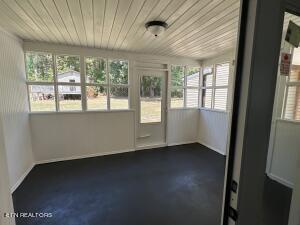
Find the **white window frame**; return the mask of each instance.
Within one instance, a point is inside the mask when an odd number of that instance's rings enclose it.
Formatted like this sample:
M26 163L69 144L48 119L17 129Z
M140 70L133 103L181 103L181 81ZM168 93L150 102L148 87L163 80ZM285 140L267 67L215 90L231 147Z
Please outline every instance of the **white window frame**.
M300 87L300 80L296 81L290 81L290 77L289 75L286 79L284 95L284 106L282 112L281 118L284 120L291 121L295 122L300 123L300 120L290 119L285 118L287 102L289 88L292 87Z
M172 68L170 71L171 76L170 91L170 104L169 108L172 109L188 109L199 108L199 104L200 88L201 72L202 70L200 66L186 65L184 65L172 64L171 67L174 66L179 66L184 68L184 81L182 86L173 86L172 83ZM188 86L187 83L187 72L189 67L198 67L199 69L198 87L194 86ZM183 106L181 107L171 107L171 103L172 99L171 94L172 90L176 90L174 89L182 89L183 91ZM197 89L198 91L198 93L197 106L193 107L188 107L187 104L187 90L190 89Z
M212 65L202 67L201 69L200 88L200 92L199 103L200 109L218 111L223 112L227 112L228 110L228 97L229 91L230 73L230 62L228 61L224 61L226 62L222 62L216 63ZM221 65L219 64L229 64L229 70L228 81L228 85L217 86L216 83L216 72L217 65ZM226 109L224 110L215 108L215 94L217 89L227 89L227 90ZM211 89L212 91L211 104L211 108L206 107L202 106L203 102L202 101L202 90L204 90L205 89ZM213 71L210 73L213 75L212 82L212 86L203 86L203 77L210 74L203 74L203 69L207 67L211 67Z
M130 87L131 89L130 80L130 63L128 59L110 58L106 58L99 56L84 56L73 54L61 53L63 54L57 54L52 52L42 51L25 51L24 55L25 63L26 79L27 91L29 107L29 112L32 114L55 113L83 112L108 111L130 111ZM26 53L47 54L51 54L52 56L53 78L53 82L43 81L27 81L27 76ZM32 111L31 106L29 87L31 85L54 86L55 104L55 111ZM80 83L62 82L57 82L57 67L56 60L57 56L74 56L79 57L80 71ZM79 86L81 89L81 110L71 110L65 111L67 110L61 111L60 109L58 95L59 97L58 88L59 85L68 86ZM104 59L106 62L106 70L107 82L102 84L100 83L86 83L86 58L91 58ZM87 107L86 86L100 86L107 87L107 109L103 110L102 109L88 110ZM108 64L109 60L118 60L127 61L128 65L128 84L110 84L109 68ZM111 109L110 104L110 87L124 87L128 88L128 109Z

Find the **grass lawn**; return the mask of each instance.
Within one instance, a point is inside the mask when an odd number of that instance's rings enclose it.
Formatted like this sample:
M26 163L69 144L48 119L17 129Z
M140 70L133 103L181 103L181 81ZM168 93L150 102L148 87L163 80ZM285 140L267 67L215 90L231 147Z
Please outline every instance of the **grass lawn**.
M142 97L141 106L141 122L161 122L161 101L155 98L150 100ZM55 100L42 100L40 101L31 101L31 110L34 112L51 111L55 111ZM87 101L87 106L89 110L107 110L107 100L105 96L101 96L96 98L89 98ZM60 111L64 111L81 110L81 100L59 100L60 107ZM128 109L128 99L122 98L110 98L111 109ZM172 107L182 107L183 103L183 99L175 99L173 97L171 103Z

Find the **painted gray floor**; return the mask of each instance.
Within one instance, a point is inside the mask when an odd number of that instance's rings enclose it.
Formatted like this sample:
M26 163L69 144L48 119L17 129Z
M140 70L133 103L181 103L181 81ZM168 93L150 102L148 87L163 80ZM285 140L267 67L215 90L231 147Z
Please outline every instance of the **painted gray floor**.
M17 225L158 225L220 225L220 220L225 157L199 144L184 145L106 156L47 164L35 166L19 188L14 192L13 197L16 212L46 212L54 214L51 218L35 218L25 219L17 218Z

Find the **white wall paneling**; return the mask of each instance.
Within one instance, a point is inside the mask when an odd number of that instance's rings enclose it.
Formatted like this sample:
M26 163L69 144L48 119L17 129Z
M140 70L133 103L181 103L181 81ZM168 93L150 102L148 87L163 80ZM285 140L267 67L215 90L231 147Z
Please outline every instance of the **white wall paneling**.
M198 142L197 141L198 133L198 118L199 110L197 109L190 109L186 108L188 109L170 109L168 110L167 135L167 139L168 145L175 145Z
M34 160L33 159L31 143L29 119L28 112L27 93L25 81L25 73L24 54L22 46L22 41L15 37L1 30L0 31L0 97L0 115L2 119L3 127L3 131L7 160L10 184L10 188L14 189L19 182L24 178L26 173L33 165Z
M227 149L227 145L228 127L229 123L228 122L228 113L219 111L201 109L203 110L199 110L198 131L198 142L216 151L223 155L226 155Z
M297 161L299 156L300 150L299 152L300 141L299 137L300 131L300 123L283 120L276 120L273 149L272 154L271 160L269 168L268 175L272 178L290 187L293 187L294 182L296 178L297 172Z
M33 151L37 163L41 163L64 160L96 156L116 153L135 150L135 139L134 124L134 111L128 111L98 112L74 113L57 113L31 114L30 117L31 126Z
M71 45L94 47L105 49L121 50L141 53L190 57L201 59L217 55L234 47L236 42L239 7L239 0L217 0L213 1L207 0L114 0L39 0L0 0L0 24L13 33L25 40L37 41ZM145 29L145 23L152 20L164 20L170 25L163 36L156 38Z

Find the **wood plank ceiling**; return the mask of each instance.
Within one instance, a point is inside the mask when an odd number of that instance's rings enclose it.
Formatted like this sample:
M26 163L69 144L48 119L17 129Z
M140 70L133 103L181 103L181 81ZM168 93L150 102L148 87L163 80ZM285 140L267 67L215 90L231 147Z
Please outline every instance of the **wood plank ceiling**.
M133 52L190 57L200 59L207 58L235 47L238 27L239 0L0 0L0 26L26 40L93 47L112 50L123 50ZM163 35L157 38L145 30L145 23L152 20L162 20L168 23L169 27Z

